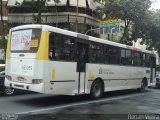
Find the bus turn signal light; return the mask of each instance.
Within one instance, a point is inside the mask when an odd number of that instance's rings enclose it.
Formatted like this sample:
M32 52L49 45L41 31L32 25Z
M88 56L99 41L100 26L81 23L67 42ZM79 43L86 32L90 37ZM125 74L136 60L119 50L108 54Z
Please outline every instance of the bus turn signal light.
M10 80L11 81L12 81L12 77L8 75L6 75L6 79Z
M32 83L34 84L38 84L42 83L43 80L41 79L32 79Z

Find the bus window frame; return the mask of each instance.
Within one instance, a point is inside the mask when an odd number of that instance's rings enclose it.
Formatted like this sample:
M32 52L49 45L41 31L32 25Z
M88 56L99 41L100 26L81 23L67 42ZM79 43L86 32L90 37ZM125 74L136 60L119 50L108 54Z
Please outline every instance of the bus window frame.
M48 57L50 61L56 61L71 62L76 62L76 45L77 39L76 41L77 38L73 36L62 34L54 32L50 32L49 38L49 42L48 45L49 43L48 52ZM64 55L63 51L64 52L63 50L67 49L65 47L64 49L64 46L62 47L61 45L61 48L59 48L59 45L58 48L59 49L61 49L60 53L60 55L59 52L56 53L56 48L54 44L54 46L52 49L53 51L53 48L54 48L55 52L56 55L57 53L57 56L55 56L55 59L50 57L50 35L52 35L52 33L54 37L54 35L58 35L56 37L60 38L64 37L65 38L72 38L69 40L72 40L73 38L74 43L74 47L72 49L73 53L74 52L73 54L74 56L73 60L69 59L65 59L60 57L60 58L57 57L58 55L59 54L59 56L61 55L62 57L62 53ZM65 44L64 40L65 42L64 38L63 40L61 39L57 39L60 40L64 41L63 42L64 45L66 45ZM68 49L68 50L72 50L71 49ZM60 36L62 37L59 37Z
M36 29L40 29L41 30L39 39L38 40L38 46L36 51L26 50L11 50L11 44L10 47L10 52L13 53L37 53L39 48L42 36L42 28L28 28L24 29L20 29L11 31L10 44L11 42L12 36L12 32L24 30L28 30L33 29L31 30ZM31 39L32 41L32 36Z

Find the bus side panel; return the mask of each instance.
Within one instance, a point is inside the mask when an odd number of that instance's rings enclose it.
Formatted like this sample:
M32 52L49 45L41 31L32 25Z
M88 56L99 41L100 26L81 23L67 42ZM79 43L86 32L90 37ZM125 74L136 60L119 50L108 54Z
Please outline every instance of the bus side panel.
M129 67L128 72L129 76L128 81L128 85L131 86L131 89L134 84L135 85L138 86L139 89L141 87L141 83L144 78L147 78L148 82L150 79L150 72L146 72L146 71L150 71L150 68L146 68L142 67L144 68L140 67ZM135 87L133 87L133 88L137 88Z
M140 70L140 68L138 67L120 66L113 65L109 65L87 64L86 70L87 68L86 83L86 88L87 93L90 93L90 90L92 82L96 79L99 78L103 79L105 86L105 91L123 90L124 89L133 89L140 88L142 79L145 77L149 78L149 73L147 76L146 71L146 69L145 68Z
M52 94L60 94L69 95L73 95L77 92L78 84L78 73L76 73L76 63L72 62L68 62L52 61L48 61L44 66L44 74L45 78L43 78L45 81L45 93Z
M87 89L88 87L88 93L90 90L91 84L95 79L100 78L104 81L105 87L105 91L108 91L120 89L121 86L124 90L125 89L127 76L126 73L127 70L124 69L124 67L120 67L125 70L119 70L120 66L109 65L97 64L88 64L87 77L88 75L88 84Z

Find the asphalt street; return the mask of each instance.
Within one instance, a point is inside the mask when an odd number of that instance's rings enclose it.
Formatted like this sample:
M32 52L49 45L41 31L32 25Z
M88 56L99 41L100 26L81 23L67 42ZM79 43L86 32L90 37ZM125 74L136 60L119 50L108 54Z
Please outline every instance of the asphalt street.
M141 115L151 115L148 117L160 120L160 115L159 117L160 111L160 90L158 89L150 89L143 93L138 93L138 92L134 90L130 90L114 92L108 92L104 94L103 98L102 98L98 100L90 100L89 96L85 95L79 96L58 96L39 94L33 93L35 94L28 94L11 96L7 97L3 96L0 96L0 113L2 113L3 117L13 117L17 120L73 120L101 120L112 119L116 120L123 119L128 119L129 115L137 114ZM132 116L129 117L132 118ZM142 117L144 116L139 116Z

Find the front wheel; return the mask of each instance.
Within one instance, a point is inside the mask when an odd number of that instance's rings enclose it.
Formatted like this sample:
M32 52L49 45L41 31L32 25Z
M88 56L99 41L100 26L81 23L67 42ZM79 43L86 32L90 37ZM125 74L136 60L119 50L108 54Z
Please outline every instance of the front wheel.
M4 95L8 96L13 95L15 90L12 88L8 87L4 87L3 94L4 92Z
M97 99L101 97L104 91L103 84L100 80L97 80L93 82L91 86L90 94L93 99Z

